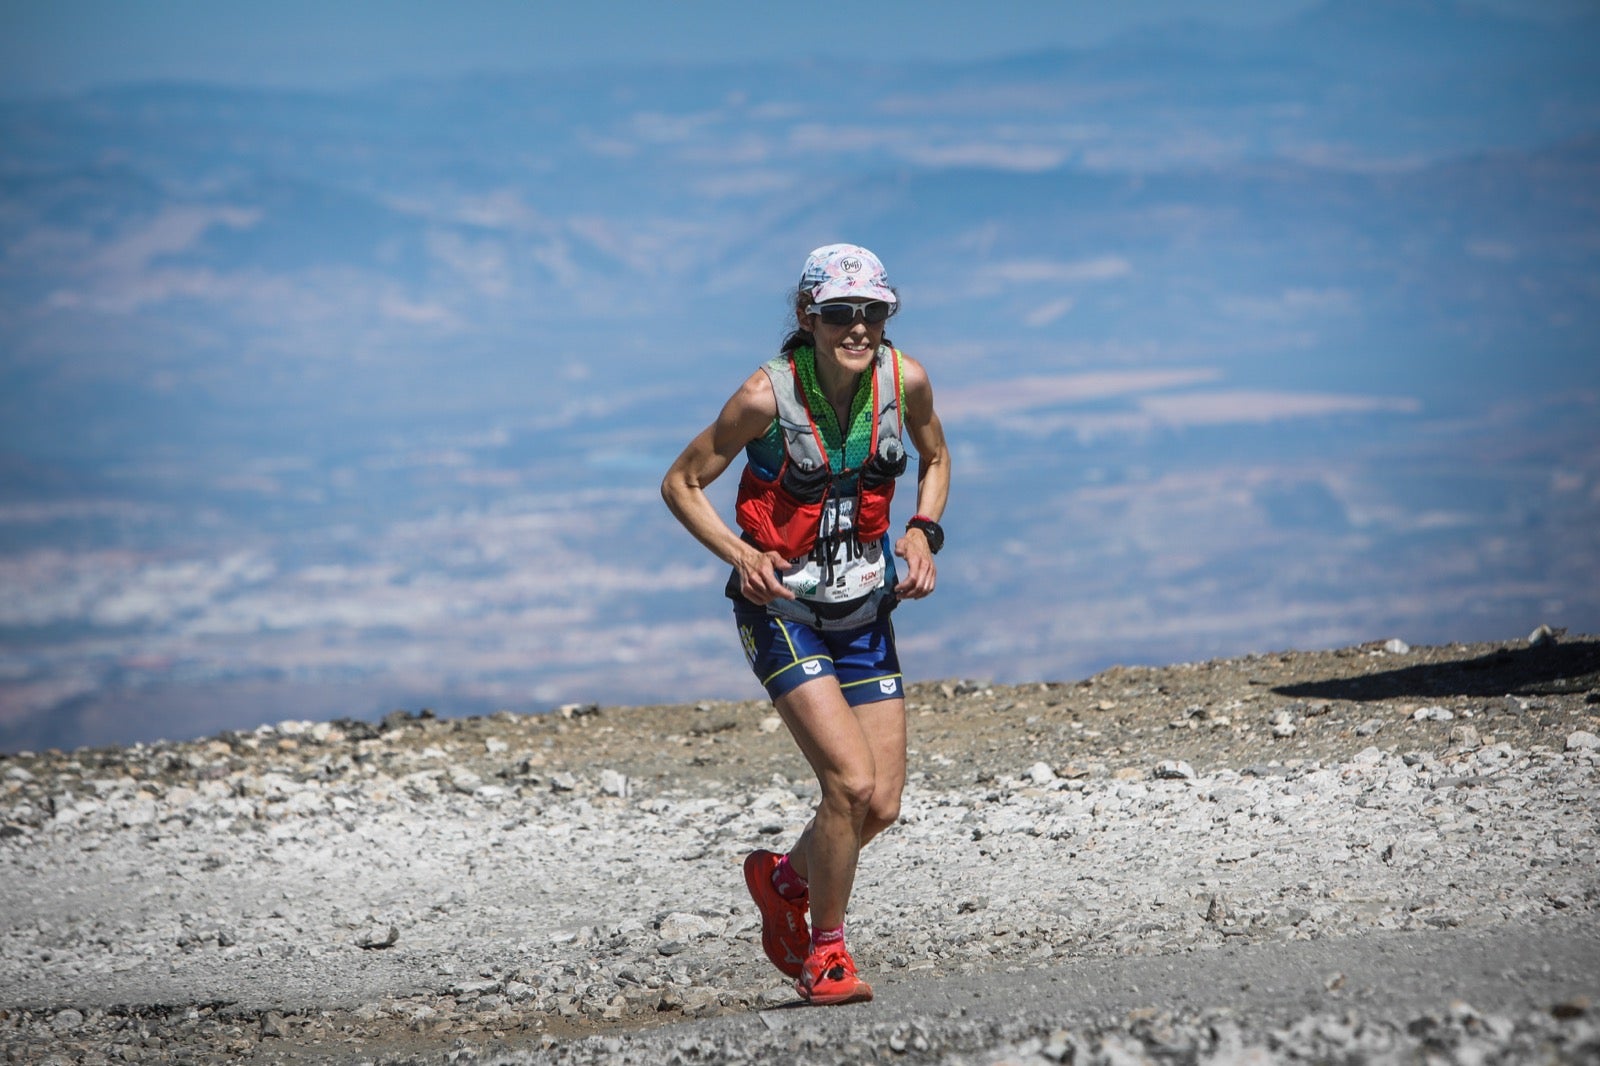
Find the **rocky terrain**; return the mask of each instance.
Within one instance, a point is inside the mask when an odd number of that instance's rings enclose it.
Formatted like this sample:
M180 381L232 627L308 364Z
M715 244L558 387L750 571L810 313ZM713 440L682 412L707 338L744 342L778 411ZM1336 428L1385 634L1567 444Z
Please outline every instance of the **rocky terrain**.
M1503 644L1407 648L1401 641L1156 668L1115 668L1083 681L1007 686L952 679L910 687L911 772L902 822L865 852L849 921L852 950L879 994L871 1005L805 1009L765 960L737 864L753 846L783 847L807 818L816 785L768 705L758 702L622 708L574 705L550 715L458 719L398 711L378 723L292 721L190 742L0 755L0 1060L25 1063L690 1062L1126 1063L1149 1062L1600 1062L1600 638L1541 631Z

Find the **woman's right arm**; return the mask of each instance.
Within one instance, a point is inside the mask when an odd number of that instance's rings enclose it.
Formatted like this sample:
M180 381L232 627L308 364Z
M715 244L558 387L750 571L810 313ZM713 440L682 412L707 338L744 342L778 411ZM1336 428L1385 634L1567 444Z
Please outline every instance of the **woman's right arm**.
M739 571L742 594L753 603L765 604L776 598L794 599L794 594L780 583L778 574L788 563L778 552L764 552L742 539L717 513L704 490L721 475L749 443L764 434L777 412L776 401L768 375L758 369L726 403L716 420L690 442L665 474L660 491L668 507L681 524L713 553Z

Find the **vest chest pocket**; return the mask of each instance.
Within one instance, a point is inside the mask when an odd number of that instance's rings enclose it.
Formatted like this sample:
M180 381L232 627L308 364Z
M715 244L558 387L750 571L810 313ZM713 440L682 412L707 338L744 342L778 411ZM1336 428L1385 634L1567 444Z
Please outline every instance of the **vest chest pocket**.
M821 493L812 501L801 500L786 489L781 480L777 483L763 481L747 466L741 479L737 511L738 524L764 549L777 551L788 560L805 555L811 546L823 514L828 478L825 470Z

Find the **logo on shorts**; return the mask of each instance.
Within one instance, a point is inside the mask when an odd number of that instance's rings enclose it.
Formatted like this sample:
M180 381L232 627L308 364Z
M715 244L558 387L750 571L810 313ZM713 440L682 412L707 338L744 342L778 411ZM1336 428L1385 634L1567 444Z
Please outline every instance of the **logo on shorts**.
M898 690L898 681L894 678L885 678L879 680L880 691L885 694L890 695L896 694Z
M810 660L802 664L803 672L811 676L816 676L822 673L823 667L821 662L817 660Z
M749 625L740 625L739 630L747 660L752 666L756 663L757 651L753 631Z

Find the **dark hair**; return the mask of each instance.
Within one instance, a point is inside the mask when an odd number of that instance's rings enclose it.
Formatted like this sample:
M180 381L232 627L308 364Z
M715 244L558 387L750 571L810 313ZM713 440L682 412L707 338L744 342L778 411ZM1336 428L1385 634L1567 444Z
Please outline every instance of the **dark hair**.
M787 355L801 347L815 347L814 334L809 330L796 327L786 337L780 349L781 354ZM814 299L811 292L808 288L801 286L793 294L793 309L795 313L803 313L807 307L811 305ZM892 348L893 342L885 334L882 343ZM890 292L898 292L891 287ZM895 311L899 310L896 304Z

